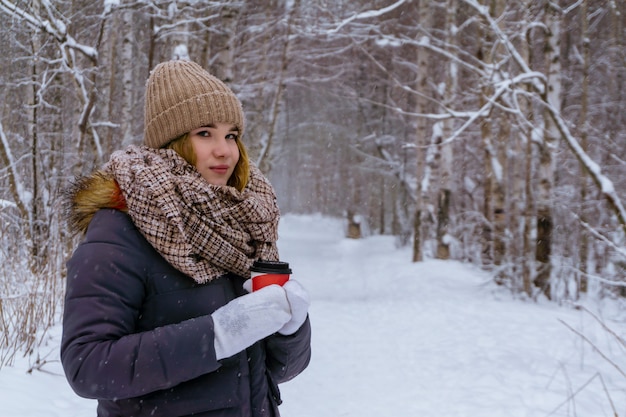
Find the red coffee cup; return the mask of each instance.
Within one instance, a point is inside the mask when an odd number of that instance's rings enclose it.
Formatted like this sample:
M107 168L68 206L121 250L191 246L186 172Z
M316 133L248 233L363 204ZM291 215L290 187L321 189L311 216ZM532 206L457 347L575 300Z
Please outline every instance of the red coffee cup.
M254 262L250 270L252 279L252 291L255 291L266 286L274 284L283 285L288 281L292 272L288 262L259 260Z

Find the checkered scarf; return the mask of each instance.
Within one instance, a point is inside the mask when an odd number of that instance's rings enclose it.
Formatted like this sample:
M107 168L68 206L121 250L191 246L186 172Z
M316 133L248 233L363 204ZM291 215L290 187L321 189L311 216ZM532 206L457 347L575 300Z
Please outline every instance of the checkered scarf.
M198 172L172 149L154 149L142 146L130 146L126 150L114 152L105 168L117 181L125 198L129 214L136 226L157 251L176 268L193 278L197 283L205 283L227 272L231 272L244 277L249 276L249 268L255 259L278 260L278 254L276 245L279 214L275 193L270 183L255 166L251 166L250 181L242 193L230 186L216 186L208 184Z

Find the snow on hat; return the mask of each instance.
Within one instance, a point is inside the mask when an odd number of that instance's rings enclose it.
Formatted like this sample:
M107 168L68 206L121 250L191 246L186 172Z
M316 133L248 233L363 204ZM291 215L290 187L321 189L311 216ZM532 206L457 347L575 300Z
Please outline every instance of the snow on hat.
M228 123L236 125L242 137L245 123L242 104L229 87L194 62L183 60L173 60L157 65L150 74L146 84L145 108L144 143L147 147L158 148L162 147L174 139L194 129L214 123Z

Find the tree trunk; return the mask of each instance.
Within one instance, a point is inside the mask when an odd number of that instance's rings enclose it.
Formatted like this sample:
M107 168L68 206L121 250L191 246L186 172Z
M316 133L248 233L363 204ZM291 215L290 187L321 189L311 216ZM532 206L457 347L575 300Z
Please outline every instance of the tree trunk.
M238 6L224 5L220 14L220 27L223 33L220 37L221 41L213 49L215 52L215 60L213 64L214 74L216 77L227 83L232 82L234 78L235 52L235 48L234 44L236 37L236 28L239 16L240 10Z
M115 109L118 104L116 97L118 87L117 82L117 65L118 50L117 46L119 34L123 35L122 28L125 22L121 22L116 13L113 18L109 28L108 61L108 80L105 84L104 91L106 91L107 99L106 108L106 112L103 117L107 120L115 120ZM118 129L112 128L108 128L105 138L105 146L104 150L107 154L111 154L119 142ZM129 11L124 13L130 13Z
M137 66L133 64L135 58L134 49L136 42L134 35L134 30L124 30L124 36L122 42L121 55L120 60L122 64L122 99L120 116L121 138L117 138L121 143L123 149L134 142L133 132L134 118L134 109L137 103L134 86L135 74L134 68ZM131 28L135 25L133 23L134 11L130 9L123 12L122 19L124 28Z
M450 238L449 234L450 220L450 213L454 157L453 152L453 143L447 139L452 135L453 121L450 117L442 121L442 141L439 145L441 161L439 168L440 187L438 191L437 234L437 259L450 259ZM458 84L458 69L456 61L451 60L446 67L445 89L443 100L447 108L453 108ZM456 22L457 0L448 0L446 17L447 47L452 54L456 44Z
M31 192L33 198L30 207L31 211L30 216L30 224L32 240L31 243L31 255L29 259L30 269L33 274L37 274L37 264L40 260L45 266L46 260L38 258L41 256L45 257L41 250L41 246L45 240L44 237L43 225L47 223L41 217L41 203L39 175L39 159L40 155L39 142L39 134L38 109L39 105L38 96L38 78L37 61L33 61L31 69L32 84L29 89L32 95L29 99L30 109L30 115L29 132L31 144L30 156L31 160L31 166L30 171L32 188ZM31 39L33 52L39 50L40 46L38 40L38 35L34 35Z
M581 47L583 59L582 67L581 105L579 127L580 125L580 143L584 152L588 154L588 130L587 126L589 86L589 74L590 58L588 24L588 0L583 0L580 11L581 19L582 44ZM587 275L588 271L589 245L589 235L584 227L580 227L579 257L578 288L579 293L586 293L588 289L588 280ZM580 221L584 223L588 223L587 214L587 195L589 183L586 170L581 165L580 182Z
M525 174L525 195L526 197L523 212L524 221L523 234L522 263L522 279L524 292L530 297L533 295L533 287L532 283L534 279L535 269L535 263L533 254L536 242L533 239L536 233L536 229L534 219L534 205L533 174L533 152L532 131L526 131ZM532 110L527 112L528 120L532 120Z
M276 133L279 115L279 111L283 100L283 94L285 87L285 79L289 63L289 51L292 29L293 20L295 13L298 9L300 4L300 0L294 0L290 10L287 10L288 16L287 23L286 34L281 55L281 63L279 72L279 76L276 82L276 89L272 103L269 124L269 129L266 141L257 160L257 164L264 173L269 176L272 168L272 159L271 149L274 144L274 140Z
M493 187L493 226L494 230L493 239L493 257L494 265L499 266L504 265L507 251L506 239L507 229L507 221L506 200L505 179L502 175L498 179L495 175L491 183ZM501 173L507 172L507 166L505 153L504 149L508 146L509 132L509 124L505 122L501 127L498 133L497 156L498 163Z
M427 121L424 119L417 122L416 143L416 200L413 229L413 249L412 262L419 262L424 260L424 247L427 236L426 228L428 211L429 197L429 187L426 175L426 161L428 137L427 130ZM426 48L420 48L417 53L417 64L418 68L416 82L417 90L423 94L417 97L415 105L415 112L418 114L426 113L428 103L426 99L429 89L428 83L429 77L429 72L428 67L430 55ZM422 0L419 5L419 23L426 30L431 21L431 13L430 2Z
M506 168L506 154L504 150L508 146L509 136L508 122L500 123L501 127L495 133L489 118L481 123L481 135L483 143L485 159L484 164L484 199L483 208L485 221L482 229L482 264L487 267L502 265L506 256L507 247L505 241L507 222L506 201L506 189L503 174ZM493 47L497 40L488 27L479 51L479 57L489 66L498 61L504 52L502 47ZM501 0L489 2L489 14L494 20L502 22L501 17L505 10L506 4ZM486 80L482 88L483 93L480 98L481 107L486 104L485 98L493 95L493 87L490 80ZM506 118L506 115L498 114L497 118ZM502 282L503 277L499 276L497 281ZM497 134L497 140L493 139Z
M480 133L482 141L483 157L483 199L482 206L484 219L482 223L480 240L481 244L481 263L484 268L491 268L493 264L493 218L492 214L493 198L493 185L492 185L494 174L492 161L493 157L493 147L491 142L492 130L489 120L484 120L480 125ZM480 45L477 52L477 58L487 63L491 60L489 48L489 44L491 40L490 32L482 26L479 26L478 41ZM481 89L482 93L479 97L479 107L482 108L486 103L486 98L490 96L490 92L491 88L487 82L489 80L484 80Z
M525 144L524 154L523 179L523 194L525 198L521 208L523 218L522 243L521 256L522 286L524 293L530 297L533 295L533 282L535 271L535 242L534 237L536 233L533 179L534 165L532 132L532 128L528 127L522 127L521 130ZM534 58L533 53L533 32L529 28L525 34L524 42L521 48L521 55L528 64L529 68L533 67ZM528 120L528 125L532 126L535 119L532 104L529 100L525 100L520 103L520 108L521 114ZM528 0L523 8L524 13L528 13L533 0ZM533 87L529 84L526 88L530 95Z
M539 164L539 173L540 177L539 192L537 204L537 235L536 258L538 269L534 283L548 298L552 297L550 286L550 281L552 272L551 259L552 236L554 224L552 207L556 168L555 153L558 147L559 130L549 112L544 110L544 138L543 143L540 147ZM558 112L560 112L561 104L561 72L560 49L560 11L555 5L547 4L546 9L547 29L545 51L547 79L545 89L544 100Z

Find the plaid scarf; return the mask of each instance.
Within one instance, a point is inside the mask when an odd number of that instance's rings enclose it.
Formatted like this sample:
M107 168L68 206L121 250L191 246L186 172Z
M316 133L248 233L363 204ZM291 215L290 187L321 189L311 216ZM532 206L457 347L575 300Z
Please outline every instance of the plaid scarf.
M279 260L276 244L279 213L274 189L257 167L251 165L250 181L242 193L230 186L217 186L208 184L196 170L174 151L169 149L155 149L142 146L130 146L126 150L114 152L105 168L117 181L125 199L129 214L135 225L156 250L172 265L199 283L206 283L230 271L244 277L249 276L249 268L255 259Z

